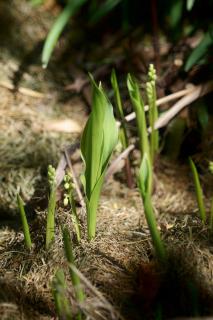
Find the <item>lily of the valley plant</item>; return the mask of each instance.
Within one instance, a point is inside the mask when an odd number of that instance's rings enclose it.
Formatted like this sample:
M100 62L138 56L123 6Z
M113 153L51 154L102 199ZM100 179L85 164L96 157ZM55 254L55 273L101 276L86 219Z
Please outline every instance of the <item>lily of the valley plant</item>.
M48 167L48 179L50 191L48 204L47 215L46 237L46 249L48 249L50 245L50 244L54 238L55 232L55 219L56 199L56 190L57 186L56 181L56 173L55 168L50 165Z
M150 189L151 190L150 186L152 183L152 169L150 159L146 153L145 153L142 160L139 172L138 180L138 184L140 191L143 203L145 215L150 232L153 244L156 254L156 255L160 262L164 262L166 258L166 253L165 248L158 229L156 220L152 204L151 193Z
M148 75L149 80L146 84L146 90L149 108L149 122L151 131L150 136L150 157L152 164L154 161L155 155L158 151L159 147L159 139L158 130L155 130L154 127L155 122L158 118L158 111L156 103L156 88L155 84L156 78L156 71L152 63L151 65L150 63Z
M98 86L92 78L93 89L92 110L82 135L81 144L81 150L82 156L85 166L85 171L82 179L86 200L87 220L88 236L89 240L95 237L96 229L96 217L98 204L106 170L109 160L118 139L118 130L113 113L113 108L106 96L100 83Z

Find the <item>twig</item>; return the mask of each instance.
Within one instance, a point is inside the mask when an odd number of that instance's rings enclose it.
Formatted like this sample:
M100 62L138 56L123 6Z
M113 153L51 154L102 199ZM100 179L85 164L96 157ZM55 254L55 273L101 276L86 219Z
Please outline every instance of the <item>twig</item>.
M131 144L112 162L106 173L105 179L107 180L114 172L116 172L118 165L121 161L127 158L129 154L135 147L133 144Z
M183 108L190 104L194 101L203 96L209 93L213 90L213 82L209 82L205 84L197 86L193 91L181 99L175 104L166 112L155 122L155 129L158 129L163 127L167 125ZM150 129L149 127L149 131L150 133Z
M186 89L184 89L179 91L162 98L158 99L156 102L157 106L159 106L170 101L177 99L188 94L194 90L195 90L195 88L194 86ZM124 119L128 122L134 119L135 119L135 112L133 112L129 114ZM145 105L145 111L148 111L149 107L148 105ZM120 125L120 121L118 124Z
M67 166L67 161L64 153L63 153L58 164L56 171L56 176L57 188L60 185L63 180L65 174L65 170ZM80 144L79 142L76 142L66 149L68 155L70 156L79 148Z
M69 266L73 271L80 279L83 284L89 289L92 294L99 299L99 300L103 305L111 314L112 319L119 319L124 320L122 316L118 313L102 294L99 290L97 290L85 276L71 263L69 263Z
M34 90L23 87L19 87L18 90L18 92L24 95L29 96L35 98L43 98L45 95L42 93L35 91ZM15 88L16 87L12 84L8 82L4 81L0 81L0 86L1 86L11 91L13 91Z
M82 208L85 208L86 206L84 201L83 196L81 192L79 184L75 175L75 172L74 172L72 164L68 153L66 149L64 151L65 157L71 173L73 182L75 186L76 191L78 195L80 204Z

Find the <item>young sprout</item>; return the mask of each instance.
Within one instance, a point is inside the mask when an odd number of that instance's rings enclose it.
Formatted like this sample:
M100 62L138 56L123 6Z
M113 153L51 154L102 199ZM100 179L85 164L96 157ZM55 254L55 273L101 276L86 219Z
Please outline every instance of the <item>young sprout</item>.
M123 109L123 105L122 105L120 93L115 70L113 68L111 75L111 83L113 88L116 104L115 103L116 106L118 115L121 121L121 126L119 134L119 136L123 149L126 149L128 146L129 145L128 140L127 130L126 126L126 122ZM127 178L127 186L131 188L133 183L132 178L131 170L130 165L129 157L127 157L125 161L126 174Z
M85 167L85 171L82 177L82 181L86 197L87 222L88 236L90 240L95 237L96 229L96 221L97 209L101 191L107 166L112 153L118 139L118 130L113 113L113 109L104 92L101 85L97 86L93 79L91 79L93 86L92 111L83 132L81 140L81 152Z
M144 154L150 155L149 144L145 114L144 107L144 103L140 93L139 87L135 79L134 80L130 74L128 74L127 81L127 85L132 104L136 115L137 126L139 138L140 145L141 157L142 159Z
M140 191L143 203L145 215L150 232L154 248L159 261L164 262L166 258L166 253L164 245L161 239L160 234L157 227L157 224L152 204L150 188L150 186L152 183L152 169L151 165L150 160L147 154L145 153L142 160L139 172L138 180L138 184Z
M67 287L63 270L62 269L58 269L53 279L52 284L52 290L55 303L56 311L59 318L60 319L72 320L73 318L72 319L71 307L66 293Z
M48 203L47 216L46 238L46 249L48 249L50 245L50 244L54 238L55 230L55 218L56 198L56 191L57 187L56 180L56 173L55 168L53 168L50 164L48 167L48 179L50 191L49 199Z
M32 244L31 239L29 228L24 207L24 203L20 195L18 193L17 195L17 202L20 214L22 224L24 235L25 243L27 248L30 249L31 249Z
M81 282L79 276L73 270L70 266L69 266L69 270L71 279L75 292L76 300L80 303L82 303L85 299L85 295L81 285ZM69 232L66 226L63 230L63 236L64 248L66 257L69 264L70 265L74 265L75 267L75 261L73 253L71 240ZM78 320L82 319L81 318L81 315L80 310L77 317Z
M159 140L158 131L154 129L154 124L158 117L158 111L156 103L156 88L155 84L156 78L156 71L152 63L151 65L150 63L148 75L149 80L146 84L146 91L148 100L149 110L149 122L151 130L150 137L150 155L151 161L153 164L156 152L158 152L159 146Z
M189 162L191 169L193 177L195 188L196 195L198 207L199 209L201 219L204 224L206 221L206 213L203 198L203 191L200 182L199 176L195 165L192 159L190 158L189 157Z
M70 175L68 174L64 176L64 188L66 191L66 193L64 195L64 206L66 206L69 204L70 204L71 210L71 216L73 224L75 229L78 242L80 242L81 236L79 219L78 218L73 192L74 191L73 186L72 179Z

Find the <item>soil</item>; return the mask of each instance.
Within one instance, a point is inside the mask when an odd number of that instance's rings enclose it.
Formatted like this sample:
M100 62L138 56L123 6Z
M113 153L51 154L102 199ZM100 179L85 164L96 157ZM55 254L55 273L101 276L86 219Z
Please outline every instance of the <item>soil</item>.
M28 2L23 0L14 0L0 3L0 39L1 43L0 60L0 86L1 90L0 111L0 249L0 319L56 319L56 313L52 294L51 283L57 269L62 267L65 271L69 290L69 297L75 314L77 306L68 274L68 268L64 255L61 226L67 224L72 235L76 265L83 277L82 281L87 297L81 307L87 319L123 319L127 320L148 319L169 319L179 317L213 316L213 235L207 224L203 225L200 221L191 174L187 162L171 162L163 156L158 159L155 171L155 189L153 195L153 202L160 230L168 250L168 260L166 265L159 265L155 258L140 196L135 184L133 190L127 187L123 171L118 172L105 182L100 202L97 226L97 237L88 243L86 233L86 219L84 210L78 207L83 233L81 243L76 241L69 210L63 207L59 187L55 240L49 251L44 251L44 245L48 188L46 175L48 163L57 166L64 148L81 139L80 135L87 118L91 92L88 85L79 93L64 90L76 78L82 80L82 75L87 79L78 63L86 58L79 57L77 46L71 51L61 39L47 70L42 70L40 62L40 51L43 41L58 9L54 4L47 9L42 7L32 8ZM31 253L26 250L16 202L16 194L20 190L24 199L34 245ZM212 178L205 165L212 155L210 151L210 141L206 139L205 152L199 153L205 197L205 204L209 214L212 194ZM78 151L72 158L76 173L81 169ZM137 170L137 159L132 169L134 174ZM98 56L98 49L94 47L94 56ZM75 59L76 63L70 64L71 57ZM134 151L136 160L138 151Z

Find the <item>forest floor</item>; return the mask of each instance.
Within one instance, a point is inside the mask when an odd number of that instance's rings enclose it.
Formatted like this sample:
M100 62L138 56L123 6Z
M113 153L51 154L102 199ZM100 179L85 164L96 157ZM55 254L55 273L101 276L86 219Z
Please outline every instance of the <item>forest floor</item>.
M0 89L1 93L0 106L0 281L0 319L52 319L56 318L51 288L51 282L57 268L67 268L64 256L60 224L67 224L73 232L69 211L59 201L56 216L57 227L55 241L49 251L44 251L44 245L48 188L46 175L48 163L57 166L64 148L80 140L80 136L89 113L91 92L88 83L79 91L82 81L87 81L87 75L78 67L81 59L85 62L85 52L80 56L78 44L70 52L61 39L61 47L57 50L48 68L43 70L40 63L40 53L42 42L53 20L54 10L33 9L26 1L14 0L12 10L10 2L0 2ZM84 286L88 296L83 308L89 319L124 319L128 320L183 317L184 316L213 315L213 237L207 225L203 225L199 218L192 178L187 162L173 162L163 157L159 157L155 170L155 190L153 196L153 202L160 230L169 252L169 264L165 270L155 264L149 231L145 220L141 199L135 183L133 189L127 188L124 174L120 171L105 182L100 202L97 226L97 237L91 243L86 240L85 213L79 208L83 231L82 241L78 245L73 237L77 268L94 287L90 287L85 280ZM26 251L16 203L16 194L20 189L23 196L30 224L34 246L31 252ZM205 166L211 155L206 148L202 153L198 154L204 167L202 178L204 189L207 212L210 212L212 178ZM79 149L71 156L77 173L81 169ZM64 89L77 78L75 85L76 90L71 92ZM95 48L93 53L96 58L99 54L99 50ZM137 159L137 151L134 150L132 157ZM103 75L104 71L100 68L97 74ZM131 172L138 171L135 164ZM77 62L71 65L70 58ZM119 51L117 60L122 59ZM94 61L87 60L94 66ZM72 301L74 309L76 301Z

